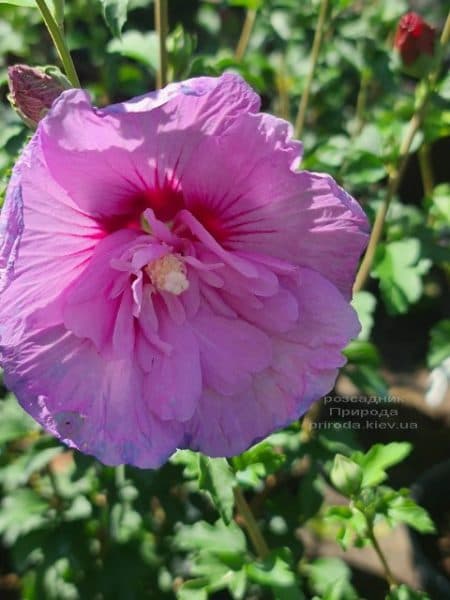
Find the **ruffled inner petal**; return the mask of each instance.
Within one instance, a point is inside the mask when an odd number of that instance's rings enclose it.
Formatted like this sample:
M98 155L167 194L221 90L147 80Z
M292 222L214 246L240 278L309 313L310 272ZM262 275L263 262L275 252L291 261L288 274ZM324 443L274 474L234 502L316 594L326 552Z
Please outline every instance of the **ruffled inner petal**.
M288 331L271 336L273 359L269 366L253 376L248 384L228 395L220 385L204 390L195 415L187 425L188 434L185 441L187 446L214 456L226 456L239 453L277 428L283 427L306 412L313 401L318 399L331 389L337 376L337 370L346 362L341 352L348 341L357 335L360 326L355 312L335 287L318 273L308 269L300 269L299 276L284 282L298 303L298 318ZM243 355L235 350L232 361L243 360Z

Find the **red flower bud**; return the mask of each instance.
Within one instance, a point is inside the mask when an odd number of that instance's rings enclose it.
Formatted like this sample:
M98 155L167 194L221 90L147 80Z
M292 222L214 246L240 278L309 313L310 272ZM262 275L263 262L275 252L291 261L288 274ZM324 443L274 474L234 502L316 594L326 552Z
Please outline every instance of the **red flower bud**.
M409 12L402 17L398 25L394 42L394 46L399 52L403 62L407 66L412 65L418 58L424 54L433 55L435 40L435 29L423 20L421 16L414 12Z
M34 128L50 108L53 102L63 91L72 87L68 81L59 71L56 67L33 67L18 64L8 68L8 80L10 92L8 97L11 104L28 126Z

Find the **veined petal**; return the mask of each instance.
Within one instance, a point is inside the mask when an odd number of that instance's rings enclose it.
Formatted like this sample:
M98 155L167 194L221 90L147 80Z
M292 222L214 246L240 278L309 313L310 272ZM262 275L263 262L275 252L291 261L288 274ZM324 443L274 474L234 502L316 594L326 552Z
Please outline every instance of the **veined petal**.
M219 236L223 246L229 250L255 254L260 253L298 265L315 269L338 287L345 296L349 298L356 267L368 236L367 219L358 204L328 176L303 171L297 172L292 169L292 164L299 151L294 142L289 141L288 132L280 120L264 115L242 115L222 137L205 139L195 153L195 162L182 178L186 206L206 229Z
M157 467L169 457L180 443L183 433L179 422L163 422L150 411L144 400L142 374L132 361L126 360L111 361L102 359L89 340L81 340L60 326L22 335L20 346L4 348L5 339L0 348L6 373L5 382L18 397L22 405L44 428L67 444L84 452L93 454L106 464L113 465L131 463L144 468Z
M125 105L116 106L113 110L94 109L85 91L71 90L61 94L40 126L44 151L49 169L55 179L61 183L80 208L95 216L108 228L117 228L116 216L129 215L130 219L136 218L146 207L154 208L157 213L164 213L164 202L181 203L179 188L187 160L192 156L201 139L209 135L220 135L244 112L258 109L259 99L244 81L238 76L227 74L219 78L206 78L200 82L193 80L180 85L174 90L158 93L159 100L150 97Z
M47 307L52 306L48 318L55 319L62 306L57 301L61 299L67 288L79 275L85 267L103 233L92 218L78 209L64 191L48 174L47 167L43 159L39 133L30 143L9 184L6 206L2 212L5 230L3 238L3 249L6 253L5 283L10 283L2 294L0 306L0 321L4 327L10 326L13 318L24 319ZM13 228L16 233L12 238Z
M346 362L341 351L351 338L356 336L360 328L356 313L334 286L320 275L308 269L301 269L298 285L292 285L292 291L296 296L299 306L299 318L289 331L272 336L273 359L268 367L255 374L247 386L237 390L231 395L215 387L204 391L196 412L189 424L187 442L189 447L213 456L227 456L239 453L266 436L275 429L285 426L306 412L313 401L317 400L331 389L337 376L337 370ZM325 303L328 309L323 310Z

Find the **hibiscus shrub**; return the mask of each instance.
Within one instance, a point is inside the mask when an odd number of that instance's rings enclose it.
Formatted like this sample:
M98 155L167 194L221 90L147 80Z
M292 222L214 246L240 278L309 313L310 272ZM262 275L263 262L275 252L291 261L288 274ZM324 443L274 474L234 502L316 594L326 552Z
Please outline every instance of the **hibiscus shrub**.
M433 462L419 451L420 419L404 418L389 386L396 371L429 370L428 405L442 404L450 375L449 321L446 317L450 188L447 169L450 132L450 78L446 69L449 22L440 3L428 2L422 14L405 0L364 3L348 0L301 2L297 0L168 0L167 68L162 72L151 0L5 0L0 3L0 65L4 95L1 138L0 355L3 372L0 406L0 473L1 597L34 600L177 598L181 600L278 598L282 600L427 599L426 593L408 587L380 535L402 523L427 535L436 527L409 492L415 460L425 468ZM372 546L385 581L376 589L358 580L339 549ZM76 73L56 37L65 75L40 16L71 50ZM312 540L335 540L336 553L321 556ZM153 94L165 73L169 86ZM372 240L358 272L372 226Z

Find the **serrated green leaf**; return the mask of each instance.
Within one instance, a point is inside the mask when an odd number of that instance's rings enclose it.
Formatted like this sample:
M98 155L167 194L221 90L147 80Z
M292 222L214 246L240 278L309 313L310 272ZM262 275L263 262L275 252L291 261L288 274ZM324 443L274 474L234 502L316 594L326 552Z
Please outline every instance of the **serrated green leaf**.
M402 461L409 455L412 450L412 445L407 442L393 442L386 445L380 444L373 445L364 455L362 452L357 452L352 455L352 459L359 464L363 472L362 487L377 485L386 479L387 475L385 471L390 467Z
M372 275L380 280L380 288L388 311L393 314L406 312L410 305L418 301L423 291L422 276L431 268L431 261L420 257L421 248L419 239L409 238L391 242L379 247L376 258L376 264Z
M4 468L0 469L0 480L5 490L9 491L17 487L26 483L33 473L37 472L44 468L53 458L65 449L61 446L53 447L40 450L33 445L28 451L21 455L14 461L8 463Z
M100 0L103 7L103 14L106 22L112 33L116 37L120 37L123 27L126 23L129 0Z
M422 533L431 533L435 532L435 527L429 515L425 509L417 504L413 499L399 494L390 501L387 510L387 515L392 522L395 523L401 522L406 524Z
M225 557L234 555L239 556L246 552L246 540L242 530L238 527L236 523L232 522L227 526L221 519L212 525L204 521L200 521L191 526L185 525L181 526L176 533L174 539L175 546L184 550L201 550L208 551L220 557Z
M233 517L234 501L233 487L237 484L232 470L227 460L223 458L210 458L199 453L199 489L204 490L209 493L212 500L220 515L226 524L230 523Z
M195 479L199 477L199 460L198 453L190 450L178 450L171 456L170 461L172 464L179 465L184 467L183 474L185 478L190 479Z
M17 490L3 499L0 508L0 532L4 537L5 543L9 545L13 544L19 536L36 529L40 528L48 522L47 515L48 506L47 502L32 490L27 488Z
M258 561L248 564L246 569L249 579L263 586L272 588L275 598L279 600L304 600L304 595L300 588L300 584L290 564L289 551L282 549L273 552L263 561Z
M278 471L286 459L285 455L280 452L272 444L265 441L254 446L240 455L233 458L233 465L235 469L238 482L245 487L254 489L258 487L267 476L272 473Z

